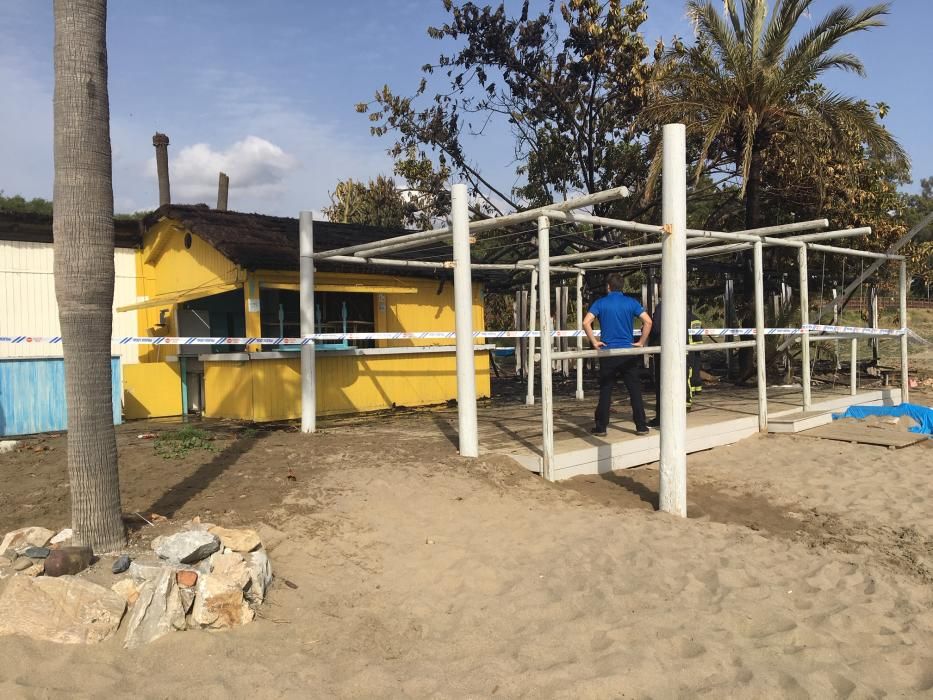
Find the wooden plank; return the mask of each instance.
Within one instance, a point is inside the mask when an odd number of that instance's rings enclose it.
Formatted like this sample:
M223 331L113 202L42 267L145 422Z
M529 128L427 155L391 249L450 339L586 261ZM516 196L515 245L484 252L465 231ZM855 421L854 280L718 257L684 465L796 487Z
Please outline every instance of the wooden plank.
M888 447L901 448L929 439L927 435L916 433L906 433L869 426L861 426L834 423L829 425L813 428L797 434L804 436Z

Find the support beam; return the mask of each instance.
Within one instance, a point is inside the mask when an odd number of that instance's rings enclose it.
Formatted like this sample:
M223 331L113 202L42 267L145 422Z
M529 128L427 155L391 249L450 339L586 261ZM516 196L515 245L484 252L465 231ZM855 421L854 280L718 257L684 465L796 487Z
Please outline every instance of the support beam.
M909 284L906 261L902 260L899 266L899 314L900 328L906 331L908 325L907 295ZM908 336L905 332L900 338L901 374L901 403L909 403L909 379L908 356Z
M540 363L541 373L542 435L542 477L549 481L553 480L555 463L553 429L553 415L551 337L552 328L550 302L550 273L548 256L550 252L549 231L549 219L542 215L538 220L538 242L540 262L538 279L540 312L539 317L541 333Z
M810 348L810 333L806 327L809 323L809 291L808 286L809 280L807 262L807 247L801 247L798 252L799 281L800 289L800 312L802 332L801 339L801 377L803 401L803 411L809 411L811 406Z
M305 337L314 334L314 311L315 307L314 290L313 237L313 220L311 211L301 211L299 217L300 279L300 295L299 308L301 337ZM301 383L301 430L305 433L313 433L316 429L316 370L315 345L312 341L300 347Z
M764 330L765 325L764 312L763 257L763 245L760 241L754 244L754 267L755 287L754 292L756 337L755 335L759 432L767 433L768 427L767 388L766 363L766 348Z
M528 352L526 365L527 369L527 384L526 405L534 405L535 352L535 348L536 338L532 334L528 339ZM531 275L528 326L528 330L534 332L537 326L537 304L538 270L533 268Z
M478 438L475 363L472 320L473 308L469 225L468 192L465 184L454 184L451 190L451 214L453 235L454 273L454 290L456 349L457 395L459 436L459 452L462 457L478 457Z
M545 210L566 211L629 197L629 191L625 186L573 198L549 205L507 215L468 223L469 230L474 233L501 228L537 219ZM379 241L340 248L315 254L315 259L322 259L340 255L351 255L356 256L360 253L376 254L375 251L387 252L416 247L435 241L448 241L452 236L452 226L438 229L408 234Z
M576 280L576 330L580 333L583 329L582 323L583 317L583 273L578 273ZM576 358L576 400L584 400L583 381L583 358ZM583 335L578 335L576 339L576 347L578 351L582 351L583 347Z
M857 367L858 337L852 337L850 343L850 395L854 396L857 395Z
M686 342L684 330L687 326L686 289L686 159L685 128L684 124L668 124L663 126L662 181L662 219L668 232L662 242L662 295L664 310L661 323L661 340L660 483L659 494L660 510L682 517L687 516L686 473L686 390L684 379L686 375Z
M883 265L885 261L877 260L861 272L850 284L846 286L836 303L843 309L852 295L864 282L872 277ZM894 254L910 243L913 238L933 223L933 211L926 216L886 250L886 253ZM829 303L822 306L817 314L816 319L818 323L827 312L831 310L833 304Z

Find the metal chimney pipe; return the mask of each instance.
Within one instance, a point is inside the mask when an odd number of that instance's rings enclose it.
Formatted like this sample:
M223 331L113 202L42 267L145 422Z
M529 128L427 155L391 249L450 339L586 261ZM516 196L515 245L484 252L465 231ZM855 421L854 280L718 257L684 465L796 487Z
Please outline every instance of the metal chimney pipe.
M221 172L219 173L218 194L216 209L220 211L226 211L228 206L229 177L225 173Z
M159 206L169 205L171 201L168 162L168 151L169 139L167 135L158 132L153 135L152 143L156 150L156 159L159 190Z

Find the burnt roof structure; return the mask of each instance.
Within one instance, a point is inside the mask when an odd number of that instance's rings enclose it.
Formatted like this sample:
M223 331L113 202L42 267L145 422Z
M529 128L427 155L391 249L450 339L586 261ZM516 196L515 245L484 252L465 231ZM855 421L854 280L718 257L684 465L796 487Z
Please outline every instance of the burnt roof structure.
M141 221L144 232L162 220L169 219L198 236L237 265L248 270L272 270L297 271L299 267L299 223L297 218L275 216L212 209L206 205L172 205L161 206ZM326 251L346 246L379 241L411 232L404 230L314 220L313 229L315 251ZM323 260L315 264L319 270L358 273L390 274L441 279L450 279L450 272L446 270L437 271L424 268L391 268L362 265L349 265ZM440 250L435 243L385 256L405 260L441 259L441 251L450 256L450 248ZM499 274L474 274L478 278L504 277Z
M0 240L11 241L49 244L53 243L53 219L52 215L27 212L0 211ZM114 219L115 243L116 248L136 248L142 245L142 231L140 227L140 221L136 219Z

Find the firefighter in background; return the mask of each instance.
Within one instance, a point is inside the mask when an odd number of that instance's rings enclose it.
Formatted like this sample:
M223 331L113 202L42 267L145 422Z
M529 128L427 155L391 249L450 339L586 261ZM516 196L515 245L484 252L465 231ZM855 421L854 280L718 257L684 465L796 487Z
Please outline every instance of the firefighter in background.
M691 410L695 395L702 390L701 371L701 358L699 352L687 352L686 394L687 398L686 409ZM660 427L660 408L661 404L660 379L660 354L654 354L651 358L653 369L656 399L656 414L654 419L649 422L649 427ZM660 346L661 330L662 303L659 299L652 315L654 322L650 332L648 346ZM702 322L688 306L687 311L688 330L702 330ZM695 344L702 343L702 336L692 334L687 332L687 344Z

